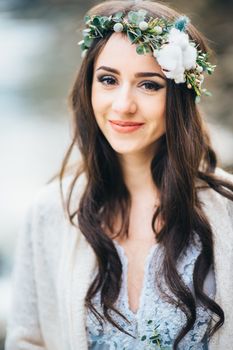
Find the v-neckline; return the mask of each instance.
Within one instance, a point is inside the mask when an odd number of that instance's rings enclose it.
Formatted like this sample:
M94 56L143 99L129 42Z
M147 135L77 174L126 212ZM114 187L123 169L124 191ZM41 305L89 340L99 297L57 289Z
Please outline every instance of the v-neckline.
M122 280L123 295L122 296L124 300L126 305L127 311L133 318L138 319L142 309L143 309L144 304L145 300L144 294L145 296L145 290L147 286L148 280L147 282L148 271L149 265L156 249L158 248L158 243L155 244L151 246L145 260L144 266L144 270L143 281L140 293L138 307L135 313L130 307L129 304L128 276L128 258L125 251L124 247L119 243L117 241L113 240L113 242L118 249L117 249L121 259L123 261L125 268L123 269Z

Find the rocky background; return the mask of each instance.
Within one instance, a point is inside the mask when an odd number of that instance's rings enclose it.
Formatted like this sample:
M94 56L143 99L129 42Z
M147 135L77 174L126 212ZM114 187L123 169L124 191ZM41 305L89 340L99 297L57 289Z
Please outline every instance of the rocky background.
M43 0L0 0L0 106L1 110L0 121L0 155L1 159L0 206L1 215L0 222L0 350L2 350L6 328L6 318L10 308L11 275L17 231L27 207L36 191L57 171L70 140L69 112L67 105L67 96L80 63L80 50L77 43L82 37L77 29L82 25L82 19L87 9L99 2L95 1ZM217 64L215 75L206 79L205 86L214 94L211 98L203 97L200 107L208 124L213 144L217 151L221 165L229 169L233 167L233 110L232 106L233 74L233 55L232 24L233 4L232 0L196 0L191 2L186 0L168 1L174 7L190 17L192 21L208 37L210 46L216 53L212 60Z

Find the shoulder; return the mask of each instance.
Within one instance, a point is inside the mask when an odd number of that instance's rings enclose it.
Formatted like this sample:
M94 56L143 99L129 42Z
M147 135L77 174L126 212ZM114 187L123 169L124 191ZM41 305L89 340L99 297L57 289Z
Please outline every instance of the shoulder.
M65 214L64 202L67 198L70 192L70 189L74 178L72 175L66 176L60 183L59 179L56 179L51 182L44 185L36 192L29 208L32 213L40 216L41 217L48 216L52 217L57 216L64 216ZM86 180L84 174L81 174L73 186L71 201L71 205L73 209L75 209L85 187Z
M53 245L55 246L61 242L62 237L66 236L75 229L70 223L61 194L60 181L57 179L52 182L44 185L37 191L26 212L21 226L18 232L20 240L30 241L38 247L44 247ZM75 183L71 203L74 210L77 209L79 200L85 187L85 178L82 174ZM73 181L73 176L68 176L62 180L62 188L65 200L67 196L71 185Z
M198 192L199 199L200 199L203 206L208 212L210 217L211 216L217 215L217 217L222 218L228 220L229 218L233 225L233 201L224 196L213 189L213 188L205 187L200 189ZM233 185L233 174L230 173L220 168L216 168L214 175L215 175L217 179L225 181L230 184ZM233 191L232 194L233 196Z
M28 247L28 249L37 252L37 256L51 256L51 251L56 258L54 261L58 261L60 252L65 241L68 238L72 239L80 231L70 223L63 204L60 188L60 180L53 180L55 181L42 186L36 193L26 213L22 224L18 232L18 246L21 247ZM78 201L85 186L85 179L81 174L74 187L74 191L75 195L73 199L73 205L78 205ZM70 176L63 179L62 186L64 194L64 199L68 195L70 186L73 181L73 177ZM23 248L18 248L21 252Z
M216 175L220 178L228 182L233 186L233 174L230 173L223 170L219 168L218 168L216 172ZM233 227L233 201L224 197L225 204ZM233 191L232 194L233 196Z
M218 167L217 169L216 167L215 174L216 176L221 179L231 183L232 185L233 183L233 174L224 170L223 169Z
M215 170L214 174L213 172L214 178L216 178L218 180L223 181L232 186L233 184L233 174L224 170L221 168L217 167ZM201 191L199 192L202 193L215 194L220 196L221 197L226 198L220 194L211 187L203 180L198 180L197 182L197 186L196 188Z

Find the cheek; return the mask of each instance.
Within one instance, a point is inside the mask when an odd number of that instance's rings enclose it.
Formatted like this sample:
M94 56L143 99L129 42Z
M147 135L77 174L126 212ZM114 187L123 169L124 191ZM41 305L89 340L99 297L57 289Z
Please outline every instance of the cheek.
M94 113L96 116L96 111L97 111L99 106L98 105L98 91L95 83L93 83L92 88L91 101Z
M104 113L105 110L107 106L107 100L105 94L99 89L97 84L94 83L92 89L92 93L91 100L93 109L95 116L97 119L101 116L100 114Z
M144 109L145 113L145 117L147 115L149 118L151 123L154 123L154 126L158 125L162 127L163 129L165 128L166 108L166 104L165 97L163 96L161 96L161 98L152 101L148 101L148 102L145 106L147 107L145 108Z
M165 108L162 108L160 111L158 118L158 121L159 127L161 131L161 132L165 132L166 130L166 119Z
M97 88L99 87L94 85L96 84L93 84L92 94L91 98L92 106L94 114L95 120L98 126L104 135L106 136L106 124L105 117L107 114L107 103L106 96L103 94L104 93Z

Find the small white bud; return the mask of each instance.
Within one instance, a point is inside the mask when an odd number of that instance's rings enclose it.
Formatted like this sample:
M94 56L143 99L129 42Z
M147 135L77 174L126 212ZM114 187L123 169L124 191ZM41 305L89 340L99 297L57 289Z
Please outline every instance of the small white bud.
M161 34L163 30L162 27L158 26L155 26L154 29L155 30L157 34Z
M190 83L186 86L190 89L192 88L192 85Z
M144 21L141 21L139 24L139 26L140 30L144 31L148 29L148 23Z
M204 75L202 74L200 74L199 78L201 82L204 81Z
M197 64L197 68L196 68L199 73L202 73L203 71L203 67L198 65Z
M123 31L123 27L122 23L117 23L113 26L113 30L116 32L122 32Z
M82 33L84 37L88 35L91 30L90 28L87 28L83 30Z

